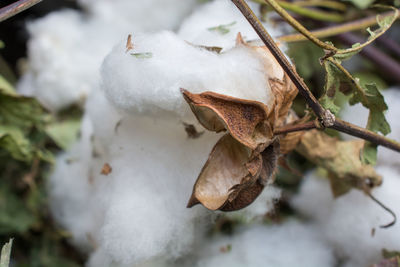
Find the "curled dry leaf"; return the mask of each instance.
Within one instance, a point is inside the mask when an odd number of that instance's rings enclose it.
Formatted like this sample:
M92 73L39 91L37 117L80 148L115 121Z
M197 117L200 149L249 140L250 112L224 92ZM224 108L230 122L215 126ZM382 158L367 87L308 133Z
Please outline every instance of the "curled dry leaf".
M295 132L288 133L281 135L280 136L280 151L282 155L286 155L287 154L296 148L300 141L302 136L304 133L304 131L297 131ZM298 117L294 111L289 109L285 118L280 125L299 124L301 124L309 120L309 116L307 115L300 119L298 119Z
M341 141L317 130L312 130L303 134L299 145L296 150L311 161L327 170L333 193L336 197L348 192L352 188L357 188L362 190L368 192L373 188L380 185L382 181L382 177L376 173L372 165L363 164L360 157L364 144L364 140L346 141Z
M127 38L126 47L126 54L129 50L133 50L134 48L134 46L132 40L132 36L130 33Z
M269 144L273 136L272 126L268 121L268 110L266 106L260 102L241 99L228 96L212 92L206 92L199 94L193 94L186 90L182 89L183 96L190 106L193 112L201 124L207 129L211 131L220 132L226 130L237 140L246 146L253 150L262 150Z
M251 150L237 141L231 135L226 134L219 140L212 150L206 163L201 171L193 189L193 193L188 205L188 208L200 202L207 208L211 210L216 210L221 208L226 204L228 200L233 200L242 189L240 184L254 184L256 181L261 171L262 164L261 155L250 161Z

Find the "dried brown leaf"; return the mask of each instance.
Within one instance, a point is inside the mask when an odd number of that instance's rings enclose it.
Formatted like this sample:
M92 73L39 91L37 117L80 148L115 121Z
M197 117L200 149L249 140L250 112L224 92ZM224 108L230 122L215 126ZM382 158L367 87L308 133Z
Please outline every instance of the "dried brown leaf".
M279 158L280 156L280 143L279 139L275 139L273 143L264 150L261 154L263 162L262 168L259 179L261 184L265 186L272 183L274 181L277 167Z
M228 130L233 137L244 145L253 150L257 150L261 151L271 143L273 135L272 127L267 120L268 116L268 110L266 106L260 102L241 99L211 92L206 92L199 94L193 94L186 90L182 89L183 96L190 106L193 112L199 121L206 129L217 132Z
M360 156L365 142L361 140L349 141L341 141L317 130L312 130L304 133L296 150L312 162L328 171L328 176L331 183L333 193L336 197L341 195L353 188L357 188L369 192L372 188L381 184L382 180L381 176L377 174L372 166L362 163Z
M182 94L200 123L207 129L215 132L228 131L215 145L194 186L192 195L188 203L188 207L201 203L210 210L234 211L245 207L252 203L262 191L265 186L273 182L280 154L280 139L274 137L273 129L291 122L290 110L293 100L297 96L297 91L276 60L265 46L253 46L245 42L240 34L238 34L236 46L244 46L254 52L263 63L265 72L274 98L269 107L260 102L236 98L212 92L206 92L199 94L193 94L182 88ZM284 153L293 150L301 138L301 133L293 133L282 137Z
M288 123L287 121L288 113L293 102L293 101L297 95L298 91L285 73L283 81L277 78L269 79L269 82L274 99L273 109L270 115L270 121L275 127L279 127L283 125Z
M103 175L109 175L112 171L112 167L107 163L105 163L102 168L101 173Z
M298 132L293 132L282 135L280 135L280 154L285 155L292 151L296 148L300 141L302 136L304 133L304 131L296 131ZM290 109L289 110L284 121L284 125L296 123L297 124L301 124L309 120L309 116L305 116L301 119L298 119L298 117L294 111Z
M227 202L232 202L246 186L254 184L260 174L262 166L261 155L250 160L251 150L230 136L232 135L226 134L215 145L194 186L192 196L188 204L188 208L200 202L207 208L211 210L221 209Z
M133 50L134 48L134 46L132 40L132 36L130 33L127 38L126 47L126 54L129 50Z

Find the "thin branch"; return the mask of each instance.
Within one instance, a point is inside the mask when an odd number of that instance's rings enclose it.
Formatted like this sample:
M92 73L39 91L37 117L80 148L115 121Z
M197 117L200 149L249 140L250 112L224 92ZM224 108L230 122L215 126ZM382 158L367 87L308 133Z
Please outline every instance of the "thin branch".
M389 24L385 26L381 26L380 30L378 31L374 31L374 35L369 37L365 42L360 44L360 45L345 49L341 49L336 52L339 54L346 54L359 51L373 42L378 38L384 34L392 25L399 17L399 10L393 7L388 7L393 10L392 15L394 17L392 21ZM378 15L377 17L377 24L378 22Z
M344 133L346 133L350 135L358 137L371 142L375 144L383 146L398 152L400 152L400 143L390 139L371 131L366 129L347 122L342 120L338 118L336 118L333 126L329 127Z
M303 7L294 3L287 2L283 1L280 1L279 4L281 7L294 13L313 19L321 21L332 22L343 22L343 17L342 15L335 12L327 12L315 9L311 9Z
M298 131L302 131L319 128L316 122L314 121L310 121L308 122L307 122L299 124L291 124L280 127L274 130L274 134L276 135L285 134Z
M347 7L346 4L344 4L340 2L328 0L298 0L300 1L296 1L293 3L299 6L316 7L323 7L331 9L333 9L341 11L346 11Z
M292 3L284 1L277 1L276 3L284 9L288 10L296 14L303 15L301 16L321 21L332 22L342 22L344 17L340 14L335 12L327 12L316 9L305 8L305 6L311 6L309 5L318 6L318 2L322 7L332 6L333 3L336 7L337 2L329 1L312 1L314 2L306 1L297 1ZM262 4L266 4L265 0L251 0L254 2Z
M377 24L376 16L369 16L369 17L342 24L328 27L324 28L318 30L310 31L315 37L319 38L323 38L332 36L347 32L365 29L369 27ZM292 34L279 37L278 36L278 40L284 42L292 42L303 41L307 40L307 37L300 33L296 34ZM381 18L384 19L389 16L392 16L393 12L389 11L382 14Z
M0 22L1 22L25 10L37 4L43 0L21 0L14 3L4 7L0 9Z
M389 139L381 135L344 121L334 117L329 110L325 110L312 94L311 92L302 79L297 73L280 50L276 44L258 19L249 7L244 0L230 0L236 5L252 26L283 69L288 75L291 80L319 119L323 127L327 127L335 129L341 132L356 136L376 144L381 145L396 151L400 152L400 143Z
M376 67L379 72L383 74L387 78L400 83L400 63L390 56L386 54L374 46L367 46L359 53L369 60L371 60ZM338 35L338 39L344 43L350 45L356 43L362 43L362 38L355 34L351 33L345 33ZM378 41L385 37L383 36L376 40ZM399 56L400 54L400 45L399 47ZM393 45L398 46L398 44L396 43Z
M335 52L339 49L327 43L323 42L316 37L309 31L300 23L295 19L287 12L274 0L262 0L266 3L267 3L282 17L293 27L307 38L318 46L324 49L330 51Z
M250 23L261 39L287 74L291 80L295 85L299 91L299 92L305 99L307 103L314 112L318 118L323 119L325 116L325 110L320 104L310 91L307 86L302 79L291 65L285 56L280 50L272 38L265 29L259 20L253 12L249 7L244 0L231 0L238 8Z

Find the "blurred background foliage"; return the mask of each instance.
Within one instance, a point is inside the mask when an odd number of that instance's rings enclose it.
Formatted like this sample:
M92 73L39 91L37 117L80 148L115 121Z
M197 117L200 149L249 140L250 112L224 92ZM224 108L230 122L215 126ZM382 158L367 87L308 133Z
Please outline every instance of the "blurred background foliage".
M51 171L55 155L70 145L78 136L82 110L74 106L55 114L48 113L35 99L18 95L15 91L15 84L23 71L26 54L26 44L29 37L24 25L30 21L43 16L52 11L64 8L79 8L74 0L45 0L37 5L5 21L0 24L0 195L0 244L4 244L14 237L12 252L12 266L83 266L85 256L78 253L68 242L69 234L57 226L51 218L46 187L46 179ZM399 26L396 22L391 30L344 65L364 84L374 80L380 90L400 82L400 35ZM288 11L307 28L311 30L351 21L376 14L376 9L368 9L374 0L324 1L310 0L308 1L281 1ZM320 48L307 41L289 43L288 54L299 73L317 96L321 96L325 80L325 72L318 59L325 54ZM291 194L295 193L301 180L301 174L314 166L295 153L287 158L291 170L282 168L279 173L276 184L284 189L283 198L277 203L275 214L266 214L266 223L278 223L294 213L287 201ZM369 34L364 30L342 34L328 38L338 47L343 46L347 47L359 40L365 40ZM229 233L232 228L244 221L239 218L233 219L221 218L216 224L216 231ZM300 97L295 100L294 108L301 115L305 109L305 102ZM262 12L267 13L272 12L267 6L261 6ZM8 5L15 1L3 0L0 7ZM398 1L378 1L381 3L396 5ZM276 23L285 23L280 17L275 17ZM326 19L326 14L330 14L333 19ZM339 99L337 105L345 103ZM331 2L330 6L321 3ZM315 14L324 16L310 15L310 11Z

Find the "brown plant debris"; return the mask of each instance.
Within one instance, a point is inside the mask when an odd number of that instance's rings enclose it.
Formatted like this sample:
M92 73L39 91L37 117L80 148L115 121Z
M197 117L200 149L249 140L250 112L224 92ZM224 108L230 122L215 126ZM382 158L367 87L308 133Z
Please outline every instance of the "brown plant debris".
M134 46L132 40L132 36L130 33L127 38L126 46L126 50L125 53L127 53L129 51L134 49Z
M205 131L199 132L197 131L196 127L192 124L190 124L183 122L184 128L187 134L188 138L195 139L199 138L204 132Z
M104 163L103 168L102 166L101 174L104 175L108 175L112 172L112 168L108 163Z
M372 165L364 164L361 160L362 151L364 144L364 140L345 141L341 141L322 132L317 130L311 130L303 134L299 145L296 150L312 162L328 171L328 176L330 180L333 193L336 197L346 193L352 188L357 188L369 193L371 189L381 184L383 178L376 173Z
M244 41L239 33L237 40L237 46L244 46L262 60L272 93L275 97L268 107L261 102L237 98L212 92L204 92L200 94L194 94L182 88L183 96L198 120L207 130L218 132L225 131L227 132L217 143L212 150L206 163L201 171L193 188L192 194L187 206L191 207L199 203L211 210L233 211L241 209L252 203L267 185L274 181L278 160L281 154L280 147L282 143L287 153L296 146L302 136L298 134L288 135L282 135L282 140L274 136L274 128L288 123L292 117L288 116L291 105L298 92L285 74L280 66L268 50L264 47L251 46Z

